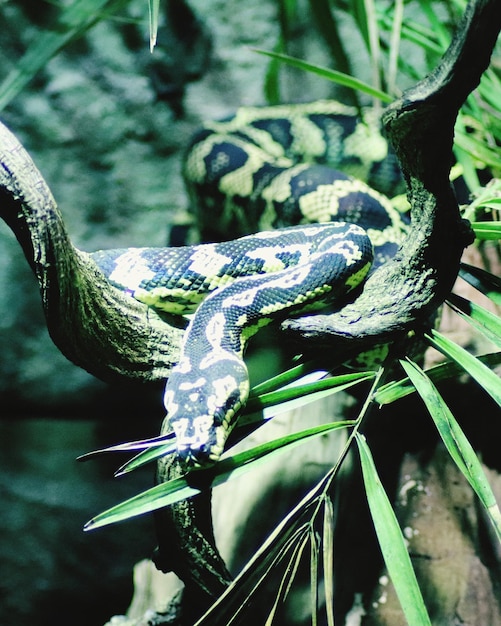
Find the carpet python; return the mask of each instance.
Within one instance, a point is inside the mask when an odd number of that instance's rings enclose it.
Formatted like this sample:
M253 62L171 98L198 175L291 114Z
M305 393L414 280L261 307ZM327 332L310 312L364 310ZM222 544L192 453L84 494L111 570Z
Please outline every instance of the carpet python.
M193 314L185 332L180 359L167 382L164 398L168 427L174 429L179 457L190 465L203 465L218 461L239 410L245 403L249 392L249 379L243 358L248 339L269 322L328 306L338 308L356 295L368 273L394 255L406 231L406 220L382 192L393 194L401 184L395 160L374 123L360 121L356 110L332 101L321 101L309 104L268 107L242 107L228 120L207 123L194 137L186 152L183 173L203 240L217 242L171 248L132 248L94 253L93 258L114 285L155 309L175 315Z

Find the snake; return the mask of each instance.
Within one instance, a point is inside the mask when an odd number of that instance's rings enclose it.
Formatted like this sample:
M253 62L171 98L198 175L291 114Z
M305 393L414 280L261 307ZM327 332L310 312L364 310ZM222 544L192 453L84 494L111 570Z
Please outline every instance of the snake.
M384 112L383 121L404 172L412 216L409 236L405 236L406 222L379 193L393 193L379 188L371 175L385 172L392 180L395 162L378 130L359 110L326 103L256 109L244 107L232 118L207 124L188 147L184 171L196 213L201 219L202 240L227 240L267 228L288 228L291 218L299 223L299 229L311 222L362 222L373 244L374 260L367 279L351 290L351 303L326 302L326 285L322 285L320 301L340 309L332 314L288 319L281 325L312 341L316 338L335 346L341 336L349 342L361 337L364 347L375 337L402 338L418 324L425 323L448 294L456 278L463 249L473 241L471 228L462 220L449 180L453 131L459 108L485 71L499 31L499 10L495 0L469 4L452 44L435 70L408 90ZM153 261L167 254L162 250L137 249L125 258L126 251L92 254L74 248L47 184L18 140L0 123L0 215L13 230L37 278L48 327L54 342L69 359L99 376L118 374L146 380L166 379L177 357L181 331L159 305L164 300L186 299L195 308L189 277L180 282L169 297L151 277ZM173 569L190 589L183 607L199 614L204 609L191 589L198 588L213 602L232 580L214 545L210 512L210 489L164 510L167 521L159 537L160 569ZM161 481L183 474L181 453L189 459L209 455L214 451L181 439L178 443L180 454L160 458L157 476ZM201 373L201 358L189 345L192 332L188 324L179 362L191 367L190 385ZM290 316L304 304L289 298L281 311L274 288L268 291L274 307L273 316ZM213 281L206 266L195 283L214 285L214 294L229 280L222 270ZM201 303L195 313L213 323L217 312ZM227 424L209 426L209 430L230 430L236 423L233 415ZM269 316L260 299L256 316L267 324ZM124 258L132 276L122 281L119 267ZM219 337L215 345L205 343L206 355L223 344ZM193 397L197 412L206 411L198 396ZM332 167L334 172L324 175L318 168ZM264 295L267 284L253 284ZM168 269L159 266L159 274L165 279ZM119 279L111 289L108 275ZM244 327L239 346L248 340ZM287 253L288 239L283 240L283 255ZM343 270L341 281L352 281ZM230 366L240 358L235 351ZM163 430L171 428L168 415ZM180 399L172 383L169 390ZM150 306L140 302L150 296ZM207 302L214 296L206 289ZM305 306L316 305L313 297Z
M166 429L175 431L178 457L190 467L217 463L249 393L249 377L243 356L250 338L266 325L295 315L326 308L337 309L356 297L368 275L394 255L407 231L407 219L384 194L397 190L401 182L396 161L377 125L369 119L360 119L358 111L334 101L319 101L307 104L240 108L228 119L206 123L193 137L186 151L182 170L203 242L194 245L160 248L131 248L94 252L93 259L112 284L160 313L188 318L179 361L172 371L165 388Z

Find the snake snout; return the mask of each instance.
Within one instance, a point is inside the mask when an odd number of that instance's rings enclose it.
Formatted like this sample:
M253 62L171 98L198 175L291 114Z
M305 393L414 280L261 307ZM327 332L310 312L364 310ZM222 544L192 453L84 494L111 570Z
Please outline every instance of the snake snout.
M211 458L214 445L213 428L213 417L207 414L203 414L191 419L187 417L172 420L172 426L176 435L176 441L178 456L185 462L190 465L204 465L213 462Z

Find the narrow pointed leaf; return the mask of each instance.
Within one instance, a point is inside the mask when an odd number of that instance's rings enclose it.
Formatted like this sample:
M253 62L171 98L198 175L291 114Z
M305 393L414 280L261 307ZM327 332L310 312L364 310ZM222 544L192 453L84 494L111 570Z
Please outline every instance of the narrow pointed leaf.
M179 478L158 485L135 496L121 503L94 517L83 526L85 531L97 529L97 528L124 520L153 511L176 502L193 496L199 494L201 490L188 484L185 478Z
M145 465L177 451L177 446L175 442L154 447L144 450L125 463L115 472L114 476L119 477Z
M458 345L433 329L430 335L425 335L428 343L457 363L466 370L475 381L501 406L501 378L474 356Z
M334 513L332 501L328 493L324 500L323 538L322 540L323 556L324 584L325 601L327 621L327 626L334 626L334 565L333 561L334 545Z
M408 377L395 381L389 382L378 389L374 396L374 401L378 404L382 405L389 404L410 394L415 393L415 388ZM464 372L464 368L454 362L445 362L426 370L426 374L434 383L455 378ZM495 352L475 357L489 368L495 367L501 364L501 352Z
M301 363L255 386L251 389L250 396L251 397L277 390L280 388L293 383L304 377L314 375L316 380L323 378L328 372L315 366L312 362L307 362L305 363Z
M319 591L319 555L320 541L318 536L313 529L311 529L310 536L310 544L311 548L310 553L310 604L311 620L312 626L318 626Z
M446 301L461 317L467 321L493 343L501 349L501 317L489 311L481 306L455 294L451 294Z
M311 402L331 394L345 389L355 384L368 380L373 379L376 374L372 371L367 372L359 372L346 374L314 381L302 385L288 386L279 390L257 396L249 400L243 412L244 414L266 409L273 408L271 412L265 413L266 418L274 414L279 405L284 405L281 409L281 411L289 410L300 407Z
M462 263L460 271L460 276L466 281L490 299L497 305L501 305L501 279L488 272L479 268Z
M113 445L105 448L86 453L77 457L77 461L86 461L107 453L120 452L126 452L138 450L143 450L156 447L161 447L174 437L174 433L170 433L166 435L162 435L151 438L118 444Z
M155 486L107 510L91 519L85 526L84 530L91 530L153 511L200 493L200 489L193 486L195 474L209 478L210 486L215 487L241 475L275 455L289 450L313 437L319 436L328 432L354 425L350 422L335 422L308 429L279 438L246 451L226 458L208 469L191 471L189 480L185 478L178 478Z
M150 52L153 52L155 46L157 41L158 26L159 4L159 0L148 0L149 12L149 19L150 41Z
M407 622L413 626L431 626L431 622L426 609L415 575L407 549L403 535L390 502L380 480L369 448L364 437L357 432L356 440L360 454L363 478L370 510L376 532L386 566L394 586Z
M418 391L426 406L451 457L477 495L484 506L499 540L501 541L501 514L494 495L483 470L481 464L470 443L452 414L433 384L417 364L409 361L401 361L402 365Z
M473 222L471 225L474 231L476 238L480 240L497 240L501 239L501 222Z
M393 99L390 95L363 82L351 76L335 70L309 63L300 59L283 54L263 50L255 49L256 52L279 60L293 67L311 72L321 77L332 81L336 83L353 89L365 93L378 99L385 103L390 103Z

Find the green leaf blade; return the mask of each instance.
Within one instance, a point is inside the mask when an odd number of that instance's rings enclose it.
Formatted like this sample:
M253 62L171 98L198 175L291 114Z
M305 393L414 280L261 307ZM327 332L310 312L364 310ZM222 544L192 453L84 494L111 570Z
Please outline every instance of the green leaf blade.
M212 467L191 471L190 478L197 474L204 479L203 483L215 487L240 476L278 454L288 451L314 437L320 436L328 432L353 426L353 421L343 421L324 424L291 434L260 445L246 451L227 457ZM84 530L92 530L154 511L200 493L193 480L182 477L155 486L95 516L84 526Z
M406 396L416 391L409 378L405 378L387 383L377 390L374 396L374 401L381 405L389 404ZM463 368L455 362L445 362L426 370L427 376L435 383L457 377L463 373ZM494 352L475 357L490 368L496 367L501 364L501 352Z
M281 411L299 407L326 396L346 389L355 384L373 379L376 374L372 371L367 372L357 372L316 380L298 385L290 385L281 389L261 394L250 399L242 414L252 413L257 410L265 410L269 408L275 408L279 405L286 405ZM271 411L265 417L269 417L275 413Z
M501 317L498 316L479 305L455 294L450 294L446 302L464 319L480 332L496 346L501 348Z
M460 275L463 279L489 298L497 305L501 305L501 279L486 271L476 267L462 263L460 271Z
M497 221L495 222L473 222L471 225L474 231L476 238L480 240L497 240L501 239L501 222Z
M499 540L501 541L501 515L493 492L488 482L479 460L467 438L447 406L433 384L417 364L410 361L401 361L402 366L413 383L424 402L451 457L481 501L490 519Z
M369 507L384 560L408 624L415 626L431 626L431 622L426 609L416 578L401 530L390 502L380 480L369 448L363 436L357 433L356 440L359 450L363 476Z
M256 49L254 50L259 53L281 61L295 68L311 72L323 78L344 86L361 92L376 98L385 103L389 103L394 100L390 95L366 83L347 74L324 67L312 64L297 58L276 52Z
M201 490L189 486L185 478L179 478L160 484L137 495L97 515L84 525L84 531L93 530L111 524L126 520L139 515L145 514L198 494Z
M501 407L501 378L478 359L464 349L435 330L432 330L431 335L424 335L429 344L460 365L494 400Z
M335 584L334 579L334 508L330 495L326 494L324 501L323 536L322 540L323 552L323 562L324 584L327 626L335 626L334 613L334 588Z
M153 51L156 45L157 39L158 27L159 5L159 0L148 0L149 14L149 20L150 42L150 52L154 52Z
M176 442L173 443L149 448L141 452L122 465L115 473L115 477L118 477L135 470L147 464L157 460L169 454L176 453L177 449Z

